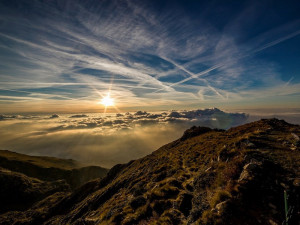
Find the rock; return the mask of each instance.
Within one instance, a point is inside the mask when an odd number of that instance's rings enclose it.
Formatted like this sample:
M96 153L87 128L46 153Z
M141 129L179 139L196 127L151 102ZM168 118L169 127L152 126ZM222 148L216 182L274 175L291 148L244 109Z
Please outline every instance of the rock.
M251 162L247 164L243 167L243 170L241 174L239 180L238 178L238 182L241 182L247 180L251 180L253 176L257 170L257 169L261 168L262 164L263 163L255 162Z
M253 145L252 141L251 143L249 139L242 139L240 143L244 146L251 148L255 148L256 147L254 143Z
M219 203L215 206L215 210L214 211L219 215L221 215L224 211L227 205L228 200L224 201L220 203Z
M256 145L251 142L250 141L247 145L247 147L254 148L255 146Z
M300 187L300 179L294 179L293 184L295 186Z
M291 134L297 142L298 141L300 140L300 139L298 135L294 133L291 133Z
M268 204L271 208L276 209L276 206L271 203Z
M285 146L289 145L289 142L288 141L284 141L282 144Z
M291 133L292 136L294 140L293 139L293 143L291 148L292 150L296 150L298 146L299 148L300 144L300 139L298 135L294 133Z
M279 225L279 224L275 222L271 219L269 221L270 225Z

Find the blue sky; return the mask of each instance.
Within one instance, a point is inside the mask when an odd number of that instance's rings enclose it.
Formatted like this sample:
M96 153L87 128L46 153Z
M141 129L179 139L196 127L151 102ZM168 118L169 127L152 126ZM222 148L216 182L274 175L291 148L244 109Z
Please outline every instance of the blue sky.
M115 101L117 111L136 110L181 109L210 107L233 108L300 108L300 1L198 1L194 0L176 1L93 0L82 1L44 0L1 0L0 5L0 112L102 112L103 107L99 102L108 92Z

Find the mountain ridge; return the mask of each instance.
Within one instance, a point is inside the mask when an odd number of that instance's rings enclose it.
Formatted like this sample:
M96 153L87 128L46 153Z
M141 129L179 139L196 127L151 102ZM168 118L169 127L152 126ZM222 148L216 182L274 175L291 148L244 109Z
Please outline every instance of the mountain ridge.
M107 173L108 169L98 166L89 166L72 159L63 159L54 157L44 156L31 156L27 155L6 150L0 150L0 167L7 169L12 171L21 173L27 176L35 178L46 181L51 181L60 180L64 179L70 185L71 189L78 187L88 181L96 178L103 177Z
M38 205L24 212L10 212L0 216L0 224L12 224L26 222L22 224L251 224L281 224L284 219L283 191L287 190L296 202L289 202L295 209L299 211L299 190L300 164L299 141L300 130L298 125L293 125L277 119L267 119L254 122L226 130L215 130L208 128L192 128L184 133L182 140L181 138L163 146L149 155L125 164L114 166L103 179L94 180L83 185L67 196L52 195L48 198L53 202L52 206L42 203L44 208ZM294 214L289 224L299 219L299 214Z

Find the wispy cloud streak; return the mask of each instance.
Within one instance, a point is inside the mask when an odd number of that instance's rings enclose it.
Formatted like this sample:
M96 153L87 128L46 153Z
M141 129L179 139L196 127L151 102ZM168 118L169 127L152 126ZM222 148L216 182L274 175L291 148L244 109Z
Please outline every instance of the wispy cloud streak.
M175 2L159 10L154 2L126 1L91 1L87 3L66 0L59 4L52 2L30 2L28 8L16 7L24 1L10 5L5 2L0 3L0 17L3 22L0 34L0 85L2 96L9 96L10 92L17 92L25 97L35 97L40 101L55 98L59 101L69 100L75 102L89 100L94 101L109 90L124 105L135 106L137 102L149 105L190 104L197 98L201 100L218 99L226 103L236 97L243 98L242 90L250 92L261 91L261 87L282 86L288 80L277 70L277 66L271 58L255 57L258 53L277 45L286 43L293 38L298 38L300 25L292 19L286 26L275 24L266 28L260 33L251 36L252 43L238 38L245 35L245 28L238 24L244 21L245 27L252 23L247 20L251 11L250 19L257 20L263 9L255 5L245 9L233 11L233 18L236 12L238 19L229 19L223 30L209 16L205 16L205 10L193 20L193 12L188 13L179 7L180 2ZM271 35L275 27L278 31L272 42L262 43L263 38ZM282 37L278 35L281 31L289 34ZM299 81L295 78L288 83L295 84ZM260 46L255 46L255 40L259 40ZM194 87L189 89L189 84Z

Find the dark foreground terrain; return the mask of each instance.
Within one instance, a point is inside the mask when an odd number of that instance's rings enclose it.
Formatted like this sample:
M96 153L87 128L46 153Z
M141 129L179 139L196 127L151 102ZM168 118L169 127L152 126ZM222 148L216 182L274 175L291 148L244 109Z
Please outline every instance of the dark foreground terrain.
M284 191L289 195L287 208L292 212L289 216L289 225L299 223L300 156L299 145L300 130L298 125L292 125L276 119L258 121L224 131L200 127L194 127L186 131L181 138L162 147L146 157L121 165L114 166L104 178L91 181L72 191L65 191L63 184L58 185L62 190L53 190L56 183L40 183L28 177L20 178L18 173L12 173L12 180L29 179L28 183L33 183L46 191L55 193L40 201L25 211L11 211L0 216L0 224L120 224L248 224L281 225L285 218ZM10 172L2 171L3 175Z
M0 149L0 213L13 210L23 210L27 209L37 202L57 192L66 192L68 193L85 183L93 179L104 177L107 174L108 170L104 168L96 166L85 166L74 160L69 160L50 157L30 156Z

